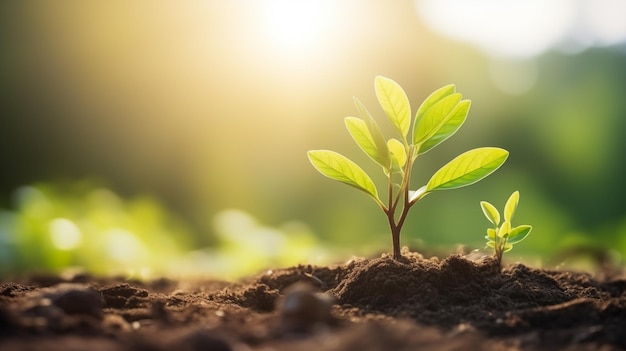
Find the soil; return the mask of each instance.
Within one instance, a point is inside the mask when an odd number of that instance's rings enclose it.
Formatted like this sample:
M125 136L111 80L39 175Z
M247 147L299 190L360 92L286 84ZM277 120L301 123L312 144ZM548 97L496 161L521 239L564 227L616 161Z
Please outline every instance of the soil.
M0 283L0 350L234 350L536 350L626 350L626 279L608 276L600 277L584 273L535 269L521 264L509 265L501 271L493 259L487 256L474 261L458 254L443 259L429 258L405 251L403 259L398 262L385 255L371 259L359 259L337 266L319 267L307 265L268 271L240 282L156 280L145 282L77 275L71 277L41 276L16 279Z

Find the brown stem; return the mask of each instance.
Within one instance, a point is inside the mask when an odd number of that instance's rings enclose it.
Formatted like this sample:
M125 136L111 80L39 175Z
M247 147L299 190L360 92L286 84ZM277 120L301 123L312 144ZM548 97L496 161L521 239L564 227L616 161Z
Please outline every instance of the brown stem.
M410 176L414 150L410 149L408 153L403 176L399 191L394 200L392 174L390 175L389 190L389 209L386 213L388 217L389 226L392 233L393 259L398 260L402 257L400 246L400 236L402 227L406 219L409 210L412 205L409 200L409 190ZM403 200L402 212L396 223L395 213L401 196Z
M392 227L392 232L393 252L393 258L394 260L398 260L402 257L400 247L400 233L401 227Z
M392 235L392 240L393 257L396 261L401 257L400 248L400 232L401 226L398 226L395 221L395 207L390 206L389 210L385 212L387 216L390 230Z
M408 200L408 194L407 192L401 214L397 222L395 221L395 217L393 212L387 212L390 228L392 233L393 255L393 259L398 260L402 257L400 247L400 240L401 230L406 219L411 205Z

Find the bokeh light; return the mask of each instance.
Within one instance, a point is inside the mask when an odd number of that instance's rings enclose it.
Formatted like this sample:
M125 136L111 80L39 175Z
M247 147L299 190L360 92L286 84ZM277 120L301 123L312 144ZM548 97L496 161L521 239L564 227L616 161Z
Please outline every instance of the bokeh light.
M80 246L82 239L82 234L79 227L70 220L63 218L56 218L51 221L49 226L50 228L50 236L53 244L57 249L64 250L70 250L78 248Z

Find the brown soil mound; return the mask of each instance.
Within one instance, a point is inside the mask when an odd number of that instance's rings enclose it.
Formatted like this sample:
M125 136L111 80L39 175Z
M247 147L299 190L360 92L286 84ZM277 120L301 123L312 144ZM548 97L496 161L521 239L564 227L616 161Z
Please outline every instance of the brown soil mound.
M501 272L490 257L475 262L454 254L442 261L407 252L400 262L387 257L356 260L343 265L328 267L301 266L270 271L237 283L213 281L172 281L165 279L149 282L128 281L80 276L65 280L57 277L30 277L0 284L0 350L172 350L424 350L626 350L626 279L594 279L590 274L534 269L518 264L507 267Z

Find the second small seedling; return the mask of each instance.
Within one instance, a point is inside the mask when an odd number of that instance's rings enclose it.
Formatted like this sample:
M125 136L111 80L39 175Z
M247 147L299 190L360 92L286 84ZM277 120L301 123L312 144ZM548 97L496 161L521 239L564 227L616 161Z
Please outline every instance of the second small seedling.
M504 209L504 222L500 225L501 221L501 217L496 207L486 201L481 201L480 205L484 214L487 218L494 226L494 228L489 228L485 237L487 240L487 246L492 248L499 267L501 268L502 264L502 257L503 253L510 251L515 243L519 243L527 237L532 229L531 225L521 225L514 227L512 225L512 218L517 208L519 201L519 191L516 191L511 194L506 203Z

